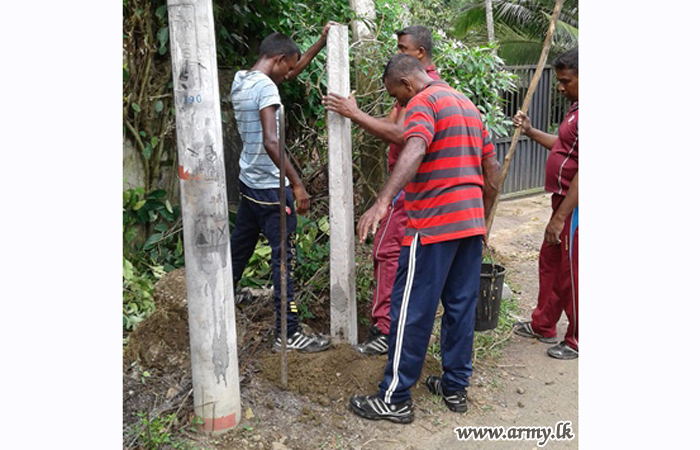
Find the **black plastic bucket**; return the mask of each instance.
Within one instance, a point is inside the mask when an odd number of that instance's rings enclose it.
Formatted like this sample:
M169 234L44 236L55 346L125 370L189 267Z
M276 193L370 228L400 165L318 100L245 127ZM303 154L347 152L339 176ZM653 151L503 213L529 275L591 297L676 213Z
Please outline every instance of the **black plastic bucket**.
M498 321L506 268L498 264L482 263L481 268L480 279L479 296L476 309L475 331L484 331L497 328Z

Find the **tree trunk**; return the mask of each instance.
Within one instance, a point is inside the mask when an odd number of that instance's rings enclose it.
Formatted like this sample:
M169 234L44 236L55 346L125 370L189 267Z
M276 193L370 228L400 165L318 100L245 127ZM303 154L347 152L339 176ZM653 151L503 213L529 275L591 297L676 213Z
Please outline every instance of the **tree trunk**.
M381 73L382 67L378 67L374 64L365 64L364 61L370 58L370 53L373 49L371 42L366 42L374 39L376 31L375 27L376 13L374 0L350 0L350 6L356 12L358 19L351 23L354 47L356 97L360 106L363 96L378 89L381 82ZM387 168L387 147L384 142L361 130L362 136L357 142L362 143L359 149L360 155L360 169L363 203L367 204L372 201L385 181ZM362 72L361 67L367 68L366 73ZM363 205L358 205L364 210Z
M495 41L495 37L493 17L493 13L492 0L485 0L486 21L487 25L487 31L489 44L494 43Z

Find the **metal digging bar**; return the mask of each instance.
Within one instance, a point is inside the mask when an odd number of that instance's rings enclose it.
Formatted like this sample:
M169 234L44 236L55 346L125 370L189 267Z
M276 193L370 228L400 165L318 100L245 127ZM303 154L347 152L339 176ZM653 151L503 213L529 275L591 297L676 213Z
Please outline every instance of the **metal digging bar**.
M286 176L285 163L286 152L285 139L285 115L284 106L280 104L279 115L278 138L279 160L280 184L279 198L280 208L280 310L281 332L281 386L286 390L288 385L287 362L287 337L288 333L287 318L288 303L287 300L287 247L286 236L287 232L286 215L286 187L285 180Z

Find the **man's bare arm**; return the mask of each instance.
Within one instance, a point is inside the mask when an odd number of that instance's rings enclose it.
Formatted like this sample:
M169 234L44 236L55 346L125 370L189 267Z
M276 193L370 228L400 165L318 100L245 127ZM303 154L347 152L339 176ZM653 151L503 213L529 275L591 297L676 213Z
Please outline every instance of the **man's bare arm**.
M263 144L267 153L278 168L280 167L280 148L278 140L276 115L275 114L276 106L270 106L260 110L260 115L263 132ZM308 210L310 206L310 197L307 192L300 177L294 167L288 156L285 160L285 171L292 187L297 204L297 212L301 215L305 214Z
M409 182L417 172L426 153L427 145L423 139L418 137L413 137L408 139L407 143L400 155L389 178L379 193L377 199L370 209L365 212L358 222L357 231L358 237L362 243L370 232L374 234L382 218L386 215L388 207L396 196Z
M325 107L329 110L340 114L351 119L355 123L373 135L388 143L400 145L404 145L403 124L403 119L398 116L401 114L396 111L397 108L393 108L390 114L385 118L375 118L363 112L357 105L356 100L353 94L346 98L338 94L330 93L323 97L322 101Z
M521 127L522 133L547 148L551 150L556 142L557 136L555 135L549 134L532 127L529 117L525 115L522 111L518 111L513 119L514 126Z
M482 170L484 182L483 191L483 198L485 218L489 217L492 208L498 191L498 185L500 177L500 165L495 156L483 159L482 160Z
M325 25L321 36L318 41L311 46L307 51L302 54L299 60L293 69L287 74L285 78L290 81L296 78L310 63L314 58L326 45L328 32L331 25L339 25L335 22L331 21Z

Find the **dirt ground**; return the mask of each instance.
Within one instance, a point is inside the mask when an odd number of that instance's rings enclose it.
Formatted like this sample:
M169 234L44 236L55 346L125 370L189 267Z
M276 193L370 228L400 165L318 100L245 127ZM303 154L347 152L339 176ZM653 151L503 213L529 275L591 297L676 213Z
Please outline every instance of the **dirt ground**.
M571 441L549 441L546 447L552 449L578 449L578 361L558 361L546 356L546 344L512 335L498 361L477 361L469 392L469 411L463 415L450 412L438 397L430 395L421 382L413 388L416 420L409 426L361 419L348 411L348 400L352 394L376 392L387 357L362 357L347 345L336 345L326 352L310 355L288 354L289 385L286 391L279 387L279 355L271 353L272 301L253 301L237 308L237 322L243 422L234 430L216 437L202 437L188 430L187 424L192 418L191 378L189 365L188 334L184 271L179 270L166 275L156 287L157 312L139 325L132 335L124 353L124 449L138 448L132 431L139 422L138 413L147 412L151 416L176 414L183 428L179 436L193 440L196 446L212 450L254 449L291 450L323 449L380 450L416 449L532 449L538 446L534 440L502 441L458 441L453 428L463 426L555 426L558 421L572 421L575 438ZM537 302L537 256L549 214L549 198L546 194L500 202L490 239L496 260L508 269L506 280L518 300L522 318L527 318ZM427 355L421 380L428 374L440 374L440 364L433 356ZM564 316L559 326L562 337L567 322ZM367 331L361 327L360 339Z

